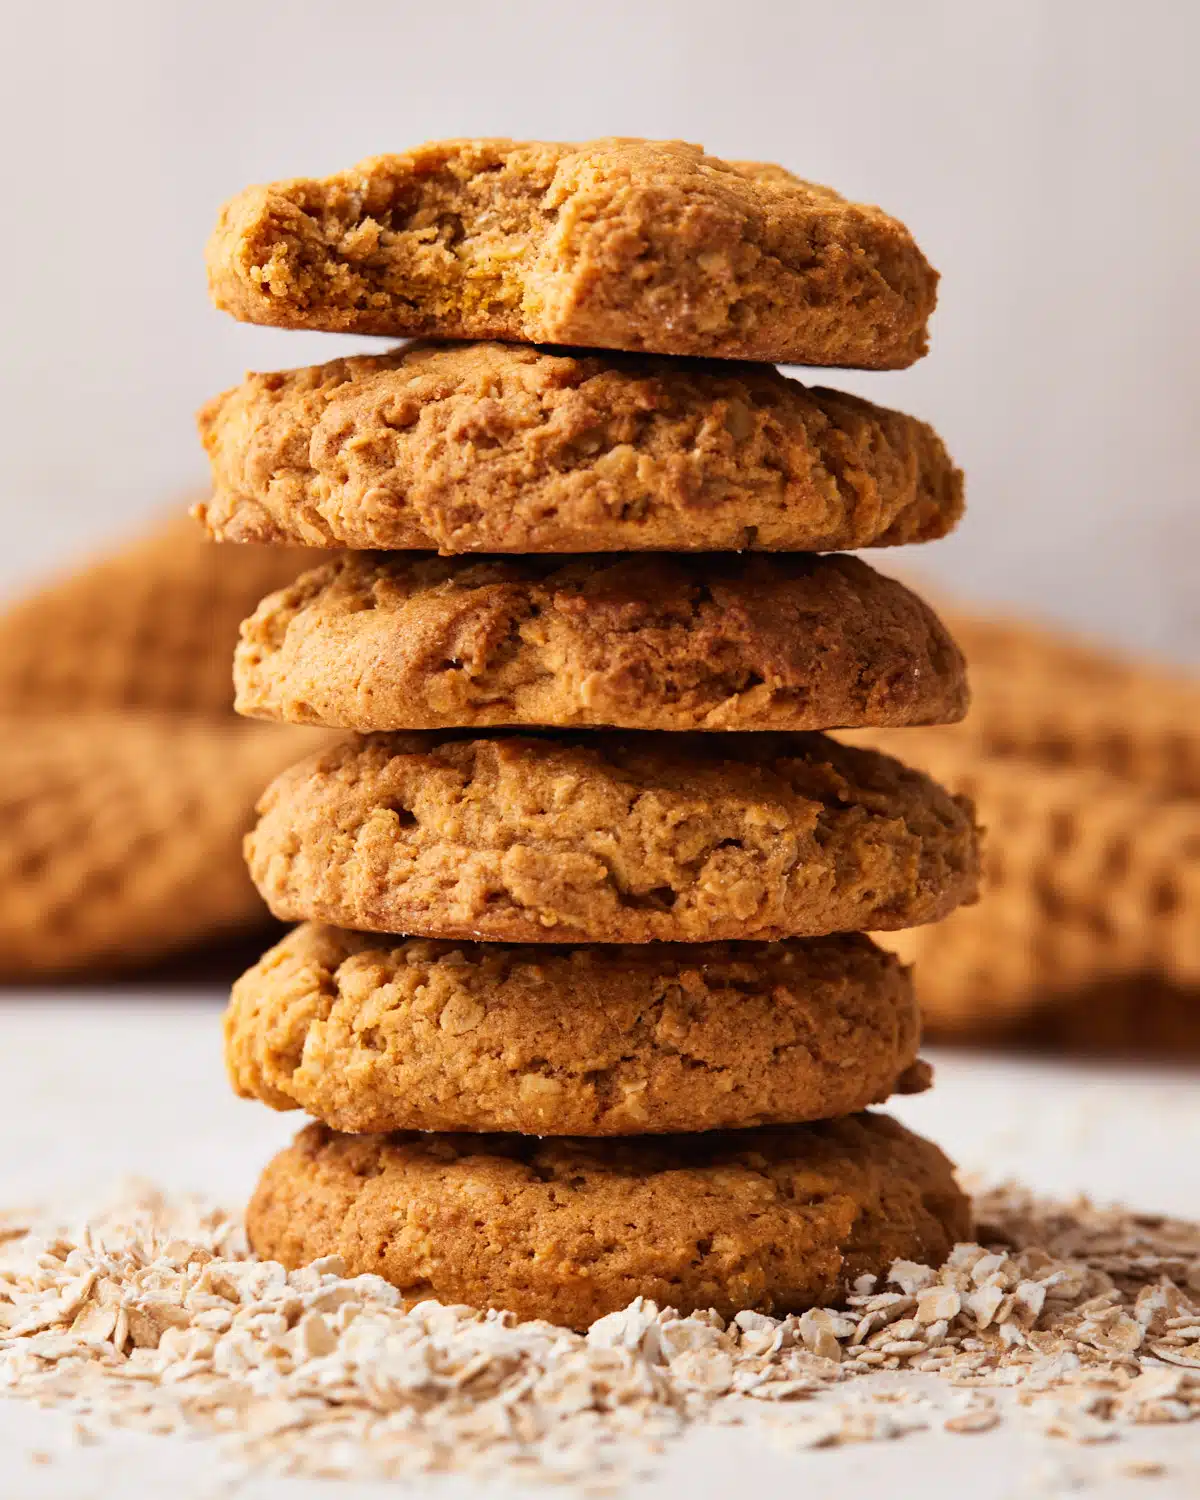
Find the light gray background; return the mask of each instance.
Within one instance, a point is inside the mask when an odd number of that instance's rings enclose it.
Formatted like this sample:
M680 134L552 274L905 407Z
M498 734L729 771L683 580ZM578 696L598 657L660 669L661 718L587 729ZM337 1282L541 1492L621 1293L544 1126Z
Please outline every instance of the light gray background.
M1197 506L1197 60L1200 7L1173 0L956 0L897 3L893 0L613 0L604 4L357 0L112 1L28 6L6 16L2 125L6 156L0 283L4 290L2 592L127 528L204 476L190 415L201 400L255 368L323 359L346 342L242 327L207 306L200 253L220 200L252 180L341 169L363 156L450 134L504 134L576 139L607 133L683 136L725 155L773 159L903 216L944 276L931 357L903 375L823 377L933 419L968 472L970 513L958 537L903 559L977 599L1011 603L1183 661L1200 659L1200 510Z

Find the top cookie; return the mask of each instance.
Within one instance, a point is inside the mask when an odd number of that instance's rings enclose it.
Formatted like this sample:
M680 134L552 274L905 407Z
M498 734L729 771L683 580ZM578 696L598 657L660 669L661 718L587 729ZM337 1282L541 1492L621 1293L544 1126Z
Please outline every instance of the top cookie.
M207 251L210 292L217 305L247 323L386 335L478 338L878 369L905 368L927 351L926 324L935 302L937 275L900 222L771 164L723 161L688 143L617 139L571 144L482 139L433 142L402 154L374 157L327 179L298 179L249 188L224 206Z

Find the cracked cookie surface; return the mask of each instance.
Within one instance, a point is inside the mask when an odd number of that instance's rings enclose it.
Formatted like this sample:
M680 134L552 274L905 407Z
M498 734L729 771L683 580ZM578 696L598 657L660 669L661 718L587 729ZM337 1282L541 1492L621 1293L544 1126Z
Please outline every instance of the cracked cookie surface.
M725 1319L746 1308L779 1315L840 1301L861 1275L884 1276L897 1257L938 1266L956 1242L970 1237L970 1207L943 1152L884 1114L867 1113L820 1124L609 1141L454 1135L343 1136L312 1124L269 1164L247 1209L246 1230L255 1253L293 1268L333 1253L344 1258L346 1274L377 1273L396 1286L404 1298L507 1309L578 1329L642 1296L685 1313L713 1307Z
M373 931L503 942L627 942L765 939L899 928L936 920L977 894L979 854L971 804L887 756L838 744L820 734L597 734L381 734L350 739L285 771L265 792L245 848L252 877L275 916Z
M194 512L216 539L441 552L778 551L825 551L933 540L950 532L963 511L963 479L936 433L924 422L847 394L804 386L767 366L485 344L416 344L385 354L338 359L320 366L248 376L243 384L211 400L198 414L215 493Z
M324 565L264 600L243 627L235 659L236 707L243 715L367 731L501 726L604 727L669 730L803 730L940 723L961 719L967 705L965 662L935 614L911 592L852 557L802 555L456 559L349 554Z
M924 354L938 278L903 225L876 207L857 204L772 164L723 161L688 143L624 138L573 144L484 139L432 142L405 153L373 157L338 175L251 187L224 205L207 250L210 293L217 306L250 323L357 333L499 339L800 364L903 368Z
M928 1069L916 1063L920 1020L909 973L895 958L859 935L777 943L562 947L437 942L380 937L307 923L293 931L235 983L225 1022L225 1060L236 1091L282 1109L301 1108L335 1129L359 1133L399 1130L513 1131L524 1134L593 1136L712 1130L838 1117L926 1085Z

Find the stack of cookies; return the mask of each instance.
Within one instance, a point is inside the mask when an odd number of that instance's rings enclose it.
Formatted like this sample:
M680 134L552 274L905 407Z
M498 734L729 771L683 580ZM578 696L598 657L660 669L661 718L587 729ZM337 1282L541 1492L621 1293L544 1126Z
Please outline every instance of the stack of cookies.
M952 722L966 710L963 657L928 606L857 559L820 553L941 537L962 511L961 478L932 430L911 418L781 376L773 362L902 368L922 354L937 279L902 224L770 165L722 162L684 144L615 140L575 146L487 140L437 143L332 177L250 189L226 206L208 253L215 302L250 323L426 339L390 352L249 379L201 413L216 491L198 514L215 538L349 548L264 602L244 627L234 674L242 713L356 732L283 774L266 792L247 850L252 877L277 917L302 923L237 983L226 1025L228 1064L238 1093L317 1117L266 1171L247 1214L255 1250L292 1266L329 1254L392 1281L405 1298L493 1306L579 1328L643 1295L682 1309L791 1311L834 1300L899 1257L936 1262L968 1227L968 1207L940 1150L867 1106L927 1084L909 972L862 934L934 921L975 896L979 858L971 806L885 754L838 744L820 730Z

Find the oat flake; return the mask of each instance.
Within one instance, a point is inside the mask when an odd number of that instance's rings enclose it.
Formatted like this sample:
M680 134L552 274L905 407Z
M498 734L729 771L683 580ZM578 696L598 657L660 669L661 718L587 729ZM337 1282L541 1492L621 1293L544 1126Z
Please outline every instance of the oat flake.
M1086 1445L1118 1439L1130 1425L1186 1422L1200 1417L1200 1225L1087 1203L1042 1201L1011 1185L976 1197L980 1244L958 1244L940 1268L898 1261L888 1282L861 1279L846 1306L777 1319L746 1312L728 1324L712 1312L684 1317L640 1298L582 1335L550 1325L426 1302L404 1312L394 1289L373 1275L347 1279L336 1257L292 1273L250 1257L236 1220L221 1212L143 1188L72 1233L0 1212L0 1392L73 1411L75 1441L88 1442L113 1425L153 1433L208 1432L243 1462L296 1474L371 1479L453 1469L589 1482L621 1479L642 1470L662 1444L695 1423L757 1423L771 1441L789 1450L895 1438L915 1429L970 1436L1008 1420L1027 1420L1051 1438ZM895 1371L885 1384L857 1381L859 1376Z

